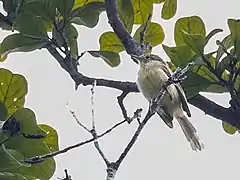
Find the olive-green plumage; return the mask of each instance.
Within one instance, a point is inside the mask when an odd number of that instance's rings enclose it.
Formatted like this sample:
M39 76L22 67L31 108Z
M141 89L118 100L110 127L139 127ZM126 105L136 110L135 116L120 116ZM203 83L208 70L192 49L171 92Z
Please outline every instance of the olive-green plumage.
M157 112L161 119L166 123L168 127L173 128L173 116L177 119L183 131L193 150L203 150L203 144L199 138L196 134L196 130L184 113L184 110L190 118L191 115L184 92L180 84L177 84L172 84L168 86L165 94L161 100L161 107ZM138 60L140 64L140 68L138 72L137 84L140 90L146 99L150 102L157 97L161 89L164 82L166 82L172 73L171 69L168 67L167 63L162 60L159 56L150 54L151 55L144 55L140 57L132 56L136 60Z

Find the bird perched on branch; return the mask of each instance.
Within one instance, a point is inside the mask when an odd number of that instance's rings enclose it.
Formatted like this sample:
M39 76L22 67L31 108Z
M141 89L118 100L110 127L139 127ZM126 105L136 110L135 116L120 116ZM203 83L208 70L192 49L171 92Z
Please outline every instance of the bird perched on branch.
M179 83L171 84L166 88L165 93L163 97L160 101L160 108L156 109L158 114L168 127L173 128L173 116L177 120L191 146L194 151L201 151L204 147L203 143L197 135L195 127L192 124L187 117L184 112L185 111L188 116L191 117L191 114L189 109L184 91ZM140 65L140 68L138 72L137 83L139 89L147 100L151 103L158 96L160 91L163 87L163 84L168 81L169 77L173 74L167 63L160 58L159 56L151 54L144 54L146 55L138 56L132 55L133 59L138 61Z

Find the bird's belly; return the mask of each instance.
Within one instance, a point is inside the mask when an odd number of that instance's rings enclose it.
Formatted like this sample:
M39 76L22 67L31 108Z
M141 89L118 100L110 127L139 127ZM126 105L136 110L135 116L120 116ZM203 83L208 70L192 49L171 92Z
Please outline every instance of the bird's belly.
M168 76L160 69L156 70L158 71L151 71L139 72L138 78L137 80L137 84L144 97L149 101L153 100L155 98L159 95L159 93L162 88L163 83L167 81L168 80ZM167 91L161 101L161 104L170 108L175 105L176 101L179 101L179 96L174 84L172 84L167 87Z

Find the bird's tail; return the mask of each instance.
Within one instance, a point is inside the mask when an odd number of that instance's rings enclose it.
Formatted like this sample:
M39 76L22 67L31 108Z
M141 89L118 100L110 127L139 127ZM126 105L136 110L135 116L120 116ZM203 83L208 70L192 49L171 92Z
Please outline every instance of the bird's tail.
M197 133L196 129L194 127L187 117L186 117L181 109L178 109L182 112L178 111L175 113L174 114L175 117L178 121L186 137L190 144L192 149L195 151L200 151L205 148L203 143L197 135L196 133Z

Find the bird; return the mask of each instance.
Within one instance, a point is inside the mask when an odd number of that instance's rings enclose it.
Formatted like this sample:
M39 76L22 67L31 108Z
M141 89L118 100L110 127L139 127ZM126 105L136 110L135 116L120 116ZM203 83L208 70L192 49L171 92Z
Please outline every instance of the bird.
M189 119L191 117L191 113L188 105L186 96L183 89L179 83L173 83L166 87L166 90L164 95L160 102L159 108L156 109L157 113L160 117L166 124L169 128L173 129L173 119L175 118L179 124L186 138L190 144L192 150L197 151L201 151L204 149L204 145L201 139L198 137L196 129L192 124ZM143 95L148 101L149 103L153 102L155 98L159 95L160 90L163 88L163 84L168 81L169 78L173 73L166 62L157 55L153 54L144 54L140 56L135 55L131 55L132 59L138 62L139 68L137 75L137 79L136 83L140 91Z

